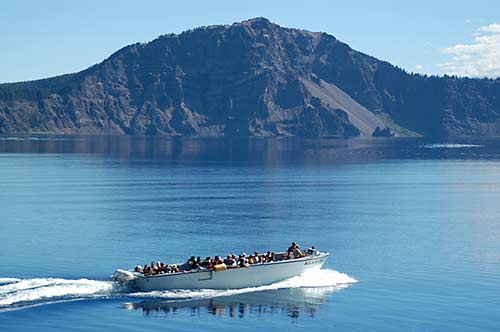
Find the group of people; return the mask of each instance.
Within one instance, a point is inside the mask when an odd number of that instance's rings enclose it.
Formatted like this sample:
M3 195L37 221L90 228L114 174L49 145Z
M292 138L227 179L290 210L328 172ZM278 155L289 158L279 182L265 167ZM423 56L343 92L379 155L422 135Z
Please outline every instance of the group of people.
M261 253L255 252L249 255L243 253L237 256L234 254L228 254L224 259L220 256L211 257L207 257L203 260L199 257L191 256L183 265L170 264L166 264L162 262L151 262L151 265L137 266L133 271L149 276L159 274L184 272L195 271L206 269L217 271L241 267L248 267L255 264L261 264L285 260L301 258L311 254L315 251L314 247L309 248L306 252L302 252L299 245L292 241L292 245L288 248L286 253L282 254L276 254L272 252Z
M152 261L150 265L145 264L147 265L141 266L139 265L135 267L134 271L137 272L145 274L147 276L155 275L157 274L174 273L181 272L181 270L178 265L174 264L166 264L160 261L156 262Z
M215 258L207 257L203 260L199 257L196 258L192 255L187 262L187 269L188 271L200 269L217 269L218 265L222 268L228 268L247 267L252 264L259 264L278 261L278 259L275 253L268 251L267 253L259 254L257 251L253 254L247 255L245 252L237 256L234 254L230 254L223 258L219 256L213 257Z

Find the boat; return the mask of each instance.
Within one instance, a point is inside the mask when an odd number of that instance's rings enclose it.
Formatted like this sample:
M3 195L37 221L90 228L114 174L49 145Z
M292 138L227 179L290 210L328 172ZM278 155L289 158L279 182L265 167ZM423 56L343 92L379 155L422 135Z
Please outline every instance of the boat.
M151 275L147 275L133 270L126 270L120 269L116 270L113 276L113 281L132 290L137 290L143 292L161 290L184 289L235 289L267 285L300 275L306 271L312 269L320 269L330 255L328 252L322 252L315 250L303 257L291 259L284 259L287 253L280 253L275 255L281 258L276 261L257 264L252 264L247 267L224 268L202 269L172 273L167 273Z

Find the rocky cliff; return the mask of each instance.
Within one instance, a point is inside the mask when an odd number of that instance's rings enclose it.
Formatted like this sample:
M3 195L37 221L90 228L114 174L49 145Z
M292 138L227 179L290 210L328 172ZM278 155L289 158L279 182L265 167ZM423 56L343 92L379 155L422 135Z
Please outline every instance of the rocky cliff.
M447 136L500 135L500 80L473 79L450 77L430 77L407 73L396 67L354 50L331 35L281 27L262 17L230 25L203 27L181 33L162 36L149 43L130 45L118 51L101 63L81 72L42 80L0 85L0 133L99 133L156 135L160 134L214 136L341 136L372 135L376 128L387 128L399 135Z

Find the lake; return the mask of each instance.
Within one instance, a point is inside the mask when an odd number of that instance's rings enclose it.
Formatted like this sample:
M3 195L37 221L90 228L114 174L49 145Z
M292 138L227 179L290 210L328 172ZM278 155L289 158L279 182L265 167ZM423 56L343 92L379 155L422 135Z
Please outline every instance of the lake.
M418 139L250 139L246 140L86 136L2 136L0 140L0 321L3 331L37 331L162 330L197 331L204 329L223 331L294 330L381 331L495 331L500 325L500 139L469 139L437 141ZM110 276L116 268L126 268L156 260L171 262L185 261L191 254L197 256L286 249L292 241L333 253L322 270L271 285L237 290L182 290L134 294L111 283Z

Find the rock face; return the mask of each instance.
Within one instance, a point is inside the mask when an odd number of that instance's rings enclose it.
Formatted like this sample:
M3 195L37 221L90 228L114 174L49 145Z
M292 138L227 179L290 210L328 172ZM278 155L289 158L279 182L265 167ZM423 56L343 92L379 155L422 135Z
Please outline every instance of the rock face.
M500 80L474 79L450 77L430 77L407 73L387 63L353 50L330 35L280 27L262 17L231 25L198 28L178 35L164 35L149 43L130 45L118 51L101 63L81 72L42 80L0 85L0 133L100 133L153 135L170 134L210 136L276 136L285 135L312 136L371 136L377 127L389 129L399 135L448 136L500 134Z
M395 135L395 134L390 128L386 127L382 129L380 127L376 127L373 133L372 134L373 137L394 137Z

